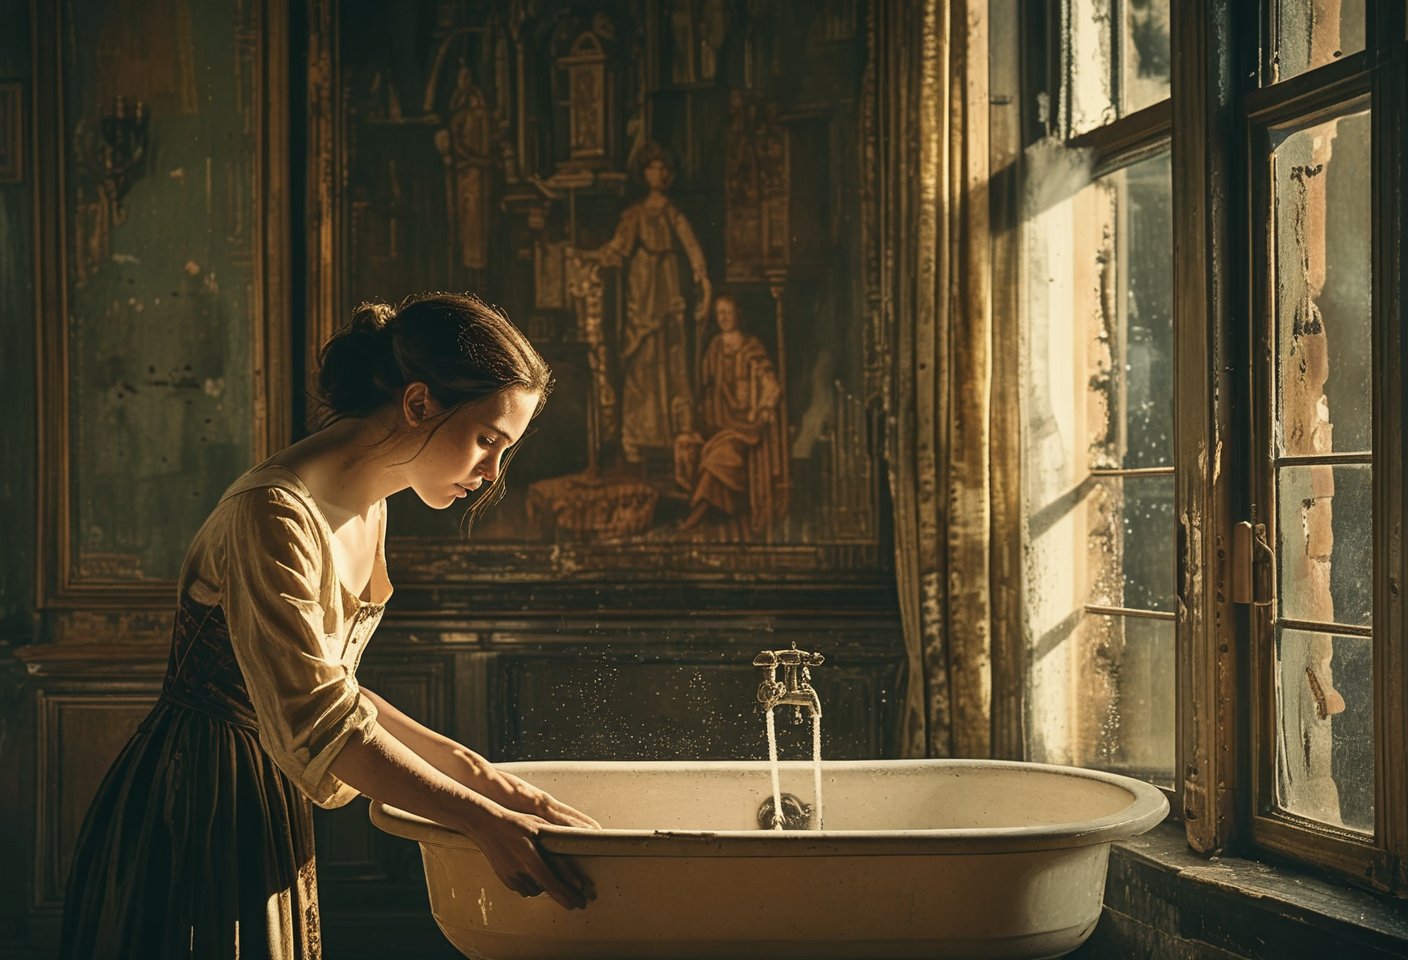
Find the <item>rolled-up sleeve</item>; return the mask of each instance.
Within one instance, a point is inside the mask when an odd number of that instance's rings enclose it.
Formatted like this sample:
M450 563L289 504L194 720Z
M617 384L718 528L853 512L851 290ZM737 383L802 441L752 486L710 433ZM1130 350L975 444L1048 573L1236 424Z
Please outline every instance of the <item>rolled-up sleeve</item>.
M329 616L323 589L324 545L315 521L306 508L283 489L253 488L234 497L225 547L226 572L222 594L231 642L257 717L261 744L276 765L315 803L324 807L342 806L358 794L329 771L334 759L352 736L375 725L376 708L361 692L354 676L340 659L342 637L326 630L341 621Z

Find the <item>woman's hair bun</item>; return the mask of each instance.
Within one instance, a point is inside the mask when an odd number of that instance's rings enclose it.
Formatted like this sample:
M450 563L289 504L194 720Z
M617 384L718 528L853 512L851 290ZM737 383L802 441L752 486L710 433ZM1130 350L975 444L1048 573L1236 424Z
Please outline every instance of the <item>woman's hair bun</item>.
M337 416L360 416L369 413L393 396L403 381L396 358L391 326L396 316L396 309L387 303L364 302L354 312L348 325L332 337L322 348L318 381L322 402Z
M380 330L386 328L396 315L396 309L389 304L369 301L361 303L353 314L349 327L354 330Z

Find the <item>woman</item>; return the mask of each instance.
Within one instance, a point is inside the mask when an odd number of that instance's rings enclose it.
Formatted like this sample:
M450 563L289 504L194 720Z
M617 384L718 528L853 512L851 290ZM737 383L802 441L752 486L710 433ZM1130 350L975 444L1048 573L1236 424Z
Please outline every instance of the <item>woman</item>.
M355 668L391 594L384 558L386 496L409 487L429 506L443 510L488 484L469 511L477 513L501 496L507 461L552 388L551 371L505 315L471 296L437 294L410 298L398 307L366 304L322 350L319 387L331 417L327 426L246 473L229 488L194 538L183 565L171 655L160 701L113 764L88 813L69 874L61 957L319 957L320 945L311 804L337 808L360 793L455 828L475 840L507 888L527 897L546 893L565 908L582 908L593 895L589 882L566 860L547 860L534 841L545 824L597 827L594 820L492 765L466 747L426 728L356 682Z
M740 329L741 313L736 295L725 292L715 299L715 317L718 329L705 354L702 366L701 397L697 417L702 433L681 434L676 445L677 480L691 492L691 511L680 524L681 531L698 526L712 512L731 525L733 535L743 539L763 535L772 523L786 514L787 502L785 427L779 416L781 388L776 369L760 339Z
M641 151L640 171L648 190L646 197L628 207L621 216L613 239L588 256L611 268L627 263L626 320L619 351L623 376L621 441L624 460L641 464L648 448L668 453L677 434L685 430L692 401L692 325L686 322L685 286L681 274L680 253L687 259L698 293L695 320L707 319L711 290L705 258L688 220L666 194L675 176L670 154L658 144L650 144Z

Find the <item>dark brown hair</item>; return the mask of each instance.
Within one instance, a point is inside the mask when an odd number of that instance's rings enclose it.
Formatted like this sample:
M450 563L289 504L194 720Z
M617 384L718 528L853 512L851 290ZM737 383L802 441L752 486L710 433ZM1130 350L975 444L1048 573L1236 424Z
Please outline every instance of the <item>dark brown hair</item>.
M549 366L503 311L471 294L427 293L410 296L394 307L384 303L362 303L347 325L326 342L319 353L318 397L326 409L325 424L347 417L365 417L400 397L405 385L421 381L445 411L426 441L458 407L484 399L510 386L520 386L540 395L535 418L555 385ZM469 508L469 522L503 497L508 464L516 451L517 444L506 453L498 476Z
M679 169L673 151L659 143L652 141L643 146L640 150L632 165L635 176L643 183L645 182L645 170L653 162L660 162L669 172L667 186L673 183Z

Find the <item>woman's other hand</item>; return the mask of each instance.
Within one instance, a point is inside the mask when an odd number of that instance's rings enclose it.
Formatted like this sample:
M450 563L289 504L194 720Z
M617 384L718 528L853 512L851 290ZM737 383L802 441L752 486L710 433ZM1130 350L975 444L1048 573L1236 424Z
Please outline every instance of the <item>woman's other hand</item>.
M582 909L597 896L594 887L571 859L552 855L542 850L537 841L541 828L550 825L544 818L502 809L464 830L476 842L500 880L508 889L528 898L545 893L566 910Z
M696 306L695 317L697 321L706 321L709 316L713 300L713 290L711 282L706 275L695 274L695 281L699 289L699 301Z

